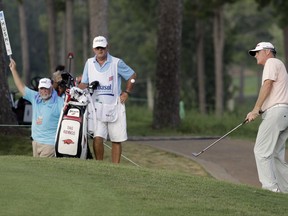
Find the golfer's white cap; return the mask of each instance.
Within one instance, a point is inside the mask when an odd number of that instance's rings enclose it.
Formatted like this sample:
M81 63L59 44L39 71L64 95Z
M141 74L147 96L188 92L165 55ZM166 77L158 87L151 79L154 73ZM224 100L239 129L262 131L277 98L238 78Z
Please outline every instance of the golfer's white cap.
M255 48L256 49L249 50L249 54L252 56L255 56L256 52L264 49L269 49L274 50L272 51L276 53L275 47L269 42L261 42L257 44Z
M51 81L51 80L47 78L44 78L40 79L39 83L38 88L47 88L48 89L52 86Z
M98 47L102 47L107 48L105 47L109 44L108 43L105 37L101 36L96 36L98 37L95 37L93 41L93 46L91 47L95 48Z

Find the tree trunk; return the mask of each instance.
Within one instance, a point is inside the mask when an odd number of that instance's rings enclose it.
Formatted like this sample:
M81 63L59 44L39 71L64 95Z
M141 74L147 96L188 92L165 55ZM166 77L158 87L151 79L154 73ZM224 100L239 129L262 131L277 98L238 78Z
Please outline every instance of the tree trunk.
M153 91L153 86L152 81L150 76L148 75L146 79L147 79L147 97L148 109L151 111L153 111L154 104Z
M10 93L8 83L8 78L6 68L8 68L7 65L6 58L7 60L6 54L2 32L0 29L0 58L1 56L0 63L1 64L0 71L0 77L1 75L0 84L0 89L2 97L1 99L0 114L0 124L17 124L16 116L13 112L12 110ZM0 129L2 134L4 132L10 129L5 127ZM0 0L0 9L2 12L3 8L3 4L2 0ZM8 27L7 25L7 30L9 31L9 25ZM9 34L10 33L8 31L8 36Z
M66 13L64 10L64 16L63 21L62 28L58 30L60 35L61 35L60 38L60 43L58 47L59 49L60 54L59 55L60 63L58 64L62 64L65 65L66 60L67 62L66 45L66 24L65 15L66 17L65 13ZM67 68L65 68L65 71L67 71Z
M90 39L89 39L91 47L92 47L92 42L93 38L100 35L106 37L107 39L108 35L108 7L109 1L107 0L89 0L89 13L90 33Z
M157 45L156 83L153 123L154 128L160 129L165 127L175 128L180 124L179 107L180 98L179 87L180 59L181 49L182 16L183 3L182 0L159 0L158 26Z
M204 25L202 20L198 19L196 21L196 55L198 83L198 91L199 105L199 109L201 114L206 114L206 98L205 77L204 50Z
M30 84L31 77L30 70L30 65L29 46L28 37L26 21L26 14L25 10L24 1L18 1L19 18L20 28L21 47L22 65L23 82L27 85Z
M73 10L73 0L66 0L66 11L65 15L66 31L66 50L67 58L69 53L74 53L74 42L73 21L73 15L74 17ZM73 76L74 72L74 60L68 58L67 71L71 73Z
M245 66L243 65L242 64L239 70L240 71L239 78L240 76L239 90L239 102L242 103L244 102L245 95L244 94L245 78L244 69L245 71Z
M88 58L88 47L92 47L91 46L92 41L90 44L88 38L89 38L88 34L88 30L87 25L84 24L83 29L82 35L83 43L82 41L83 45L83 54L82 59L83 57L83 62L87 62L86 61ZM89 50L91 50L90 48Z
M48 23L48 44L49 66L49 70L51 74L51 77L57 65L56 61L57 57L56 48L56 21L55 4L54 6L55 1L53 0L46 0L47 7Z
M224 26L223 11L223 7L221 6L217 8L216 8L214 12L213 33L214 47L215 69L215 86L216 90L215 101L215 112L216 116L219 116L223 114L223 106L224 108L223 101L224 103L223 94L223 60L224 38Z

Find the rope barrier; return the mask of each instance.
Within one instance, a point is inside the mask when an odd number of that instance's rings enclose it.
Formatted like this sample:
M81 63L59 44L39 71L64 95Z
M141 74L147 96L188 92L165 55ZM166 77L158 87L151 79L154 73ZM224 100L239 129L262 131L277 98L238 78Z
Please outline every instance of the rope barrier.
M121 156L133 164L139 167L141 167L141 166L134 162L130 159L125 156L126 155L121 154ZM104 142L104 145L111 150L112 148Z
M12 125L4 124L0 124L0 127L31 127L31 125Z
M138 167L142 167L136 163L121 153L121 156L125 159L132 163L133 164ZM111 151L112 148L104 142L103 145L104 143L105 147L109 148ZM89 136L92 137L93 137L92 134L88 133Z

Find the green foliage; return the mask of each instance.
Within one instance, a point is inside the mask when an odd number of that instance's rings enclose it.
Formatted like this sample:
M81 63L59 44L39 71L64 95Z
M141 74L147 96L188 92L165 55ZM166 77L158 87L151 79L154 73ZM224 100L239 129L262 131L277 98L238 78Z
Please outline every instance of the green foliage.
M245 120L246 115L250 110L254 101L243 103L242 104L236 105L238 109L232 112L227 112L221 117L217 117L213 114L203 115L194 110L186 110L185 118L182 120L181 124L177 129L173 129L168 126L164 129L160 130L156 130L152 128L152 112L148 110L144 107L129 105L129 103L126 107L127 112L128 128L128 132L129 136L141 135L142 136L160 135L171 136L181 136L185 135L198 136L222 136ZM257 132L259 124L260 118L254 122L245 125L230 135L232 137L247 139L255 139Z
M47 49L48 51L47 39L47 35L45 31L41 27L41 22L43 14L45 14L45 5L40 1L24 1L24 6L26 11L28 39L30 44L29 49L29 53L31 60L30 65L32 77L37 75L46 76L49 74L48 69L48 56ZM19 21L18 9L17 5L17 1L3 0L5 17L6 22L11 46L13 55L12 57L16 60L20 74L21 72L22 65L21 58L21 43Z
M287 1L279 0L256 0L256 1L258 4L258 8L262 9L260 10L267 8L271 8L272 10L272 15L278 19L278 23L281 28L283 28L287 26L288 16L287 18L288 3Z
M253 75L249 76L246 76L244 80L245 83L244 94L245 95L247 99L252 96L256 97L255 96L257 95L260 88L260 79L255 73L254 77ZM240 84L240 78L235 76L233 80L233 85L237 87L238 88ZM236 91L235 94L236 94L240 93Z
M196 112L190 111L192 112L188 112L187 116L183 122L179 130L184 134L189 133L195 136L221 136L225 134L243 122L248 112L224 114L221 118L218 118L213 115L208 115L204 116L200 115ZM258 121L252 123L246 124L233 133L228 136L235 137L249 140L254 140L256 136L258 129L260 119L256 120Z
M206 101L208 105L208 110L214 110L215 85L213 45L212 13L205 13L205 16L201 14L195 13L195 8L196 6L193 1L185 1L183 20L182 45L182 55L181 70L182 68L180 79L181 77L181 98L185 103L188 108L198 109L198 90L197 69L196 67L197 65L196 46L198 42L195 33L195 24L197 18L203 20L204 30L204 47L205 81L206 97Z
M202 19L205 30L205 82L207 107L210 112L214 110L215 98L215 88L213 34L213 22L212 17L215 6L224 5L225 19L225 41L223 78L225 87L224 96L226 102L232 95L228 90L232 79L229 74L230 66L236 65L244 69L248 68L259 71L259 67L255 64L255 60L248 55L247 51L252 48L260 41L271 41L276 47L281 58L283 52L282 32L276 25L275 11L285 15L286 1L278 0L259 10L255 1L247 0L240 1L230 0L196 1L184 0L183 21L180 84L181 99L189 109L198 109L198 86L196 68L196 48L195 23L196 19ZM157 31L157 1L151 0L122 0L120 1L109 1L109 35L111 54L121 58L134 69L138 76L137 83L134 90L134 95L139 100L147 99L146 90L146 80L147 76L151 77L153 82L155 81ZM48 51L47 18L45 1L24 1L27 18L27 26L30 46L29 48L32 77L37 75L42 76L48 76ZM87 26L88 18L87 1L77 0L74 5L75 68L75 74L81 75L85 61L83 57L83 29ZM17 62L20 74L22 66L21 59L21 44L17 1L3 0L5 16L14 58ZM67 55L61 53L60 44L66 39L61 34L63 26L65 4L65 0L56 0L57 18L57 37L59 48L59 55ZM272 1L257 0L264 6ZM91 41L88 41L88 51L91 47ZM273 4L276 8L269 7ZM170 88L169 83L166 88ZM58 62L64 64L66 62Z
M283 53L281 44L283 43L282 38L278 35L279 27L278 29L274 27L275 20L271 19L272 7L263 8L262 10L257 9L257 5L254 1L248 0L238 1L236 3L227 5L225 9L226 15L226 51L230 58L230 64L236 64L242 66L248 67L256 70L257 66L253 58L248 54L248 50L254 48L258 42L263 41L269 41L273 43L277 48L277 52Z
M286 215L288 208L286 204L288 200L288 196L241 185L236 185L215 180L211 178L197 176L171 171L163 171L119 165L71 159L58 159L6 156L0 156L1 180L1 194L0 201L2 205L1 210L2 215L30 215L70 215L93 215L98 214L103 216L114 215L120 216L135 215L151 215L155 216L166 215L184 216L189 215L209 215L213 216L234 215L251 215L272 216Z
M110 44L110 52L111 54L124 60L137 74L137 88L134 89L134 94L141 98L146 98L146 80L147 76L154 77L156 65L156 31L157 27L156 16L157 2L152 0L146 1L135 1L124 0L120 1L109 1L109 30L110 34L109 38Z

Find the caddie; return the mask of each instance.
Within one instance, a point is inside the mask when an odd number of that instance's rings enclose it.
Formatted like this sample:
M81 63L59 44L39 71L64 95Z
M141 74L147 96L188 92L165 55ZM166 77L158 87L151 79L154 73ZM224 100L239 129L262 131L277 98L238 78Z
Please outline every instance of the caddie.
M122 148L121 143L127 140L126 114L125 107L125 103L132 92L133 86L136 79L136 74L129 66L124 63L124 61L109 54L108 49L108 43L106 38L102 36L98 36L94 38L92 46L95 56L87 60L84 68L81 82L77 87L84 89L94 81L98 81L99 84L93 95L96 111L97 119L94 134L93 147L96 160L103 160L104 154L104 146L103 142L109 137L112 143L112 163L120 163ZM122 79L126 81L126 86L122 92L121 83Z

